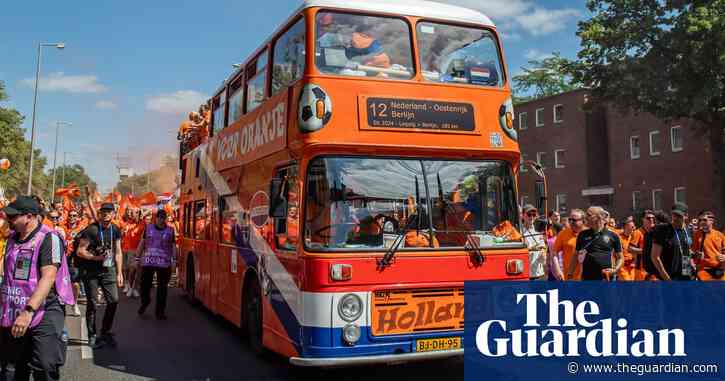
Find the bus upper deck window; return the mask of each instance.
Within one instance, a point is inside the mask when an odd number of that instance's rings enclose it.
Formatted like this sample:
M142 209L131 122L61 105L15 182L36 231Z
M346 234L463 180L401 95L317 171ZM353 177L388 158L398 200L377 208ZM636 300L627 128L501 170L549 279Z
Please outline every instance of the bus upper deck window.
M414 74L410 33L407 23L401 19L328 12L318 12L316 20L316 65L321 72L335 74L354 76L402 79L411 78Z
M417 37L421 58L422 74L425 80L436 82L458 83L485 86L502 87L504 82L501 62L496 39L493 33L488 30L426 22L420 22L417 26Z

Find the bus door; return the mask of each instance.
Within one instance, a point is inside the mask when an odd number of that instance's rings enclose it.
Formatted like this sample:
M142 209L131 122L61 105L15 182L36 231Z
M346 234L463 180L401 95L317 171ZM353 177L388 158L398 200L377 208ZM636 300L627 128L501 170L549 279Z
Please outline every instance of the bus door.
M204 199L195 201L194 208L194 236L195 240L194 247L195 258L194 263L197 272L199 276L196 280L196 296L202 303L212 309L213 307L211 275L212 271L210 258L213 253L210 251L209 242L211 234L211 225L212 209L207 199Z
M270 220L274 233L272 245L274 254L282 266L277 268L267 267L266 272L281 271L286 271L295 283L298 291L301 287L303 263L299 255L298 247L300 244L299 233L300 219L299 215L301 195L300 190L299 168L297 164L278 168L275 172L270 189ZM298 341L297 337L289 337L294 341ZM274 279L278 277L273 274L268 274Z
M238 195L220 196L218 200L218 214L215 218L219 227L217 233L218 245L214 261L214 283L218 291L217 296L217 312L232 322L238 323L240 318L241 285L242 275L246 268L244 260L242 229L242 211L239 207Z

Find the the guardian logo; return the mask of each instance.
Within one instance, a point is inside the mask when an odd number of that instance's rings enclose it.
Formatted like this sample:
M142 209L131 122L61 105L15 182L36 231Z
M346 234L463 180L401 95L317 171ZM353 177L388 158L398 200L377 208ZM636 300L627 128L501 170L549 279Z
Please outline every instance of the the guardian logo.
M577 357L582 353L594 357L630 357L685 356L685 332L681 329L663 329L655 331L644 329L630 329L628 320L621 318L614 322L612 318L600 319L599 305L592 301L584 301L575 305L572 301L566 300L559 301L559 290L550 290L545 293L516 294L516 304L520 305L523 301L525 305L526 320L523 329L508 330L506 320L491 320L483 322L476 330L476 347L483 355L489 357L501 357L511 355L518 357ZM548 319L538 315L537 308L541 302L548 310Z

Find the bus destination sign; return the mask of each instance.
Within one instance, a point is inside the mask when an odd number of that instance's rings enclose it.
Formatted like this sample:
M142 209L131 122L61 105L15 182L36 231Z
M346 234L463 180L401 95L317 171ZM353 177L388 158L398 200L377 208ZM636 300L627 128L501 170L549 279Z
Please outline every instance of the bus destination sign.
M456 131L473 132L475 128L473 104L466 103L392 98L375 98L371 97L366 99L367 120L368 126L372 128L417 129L443 131Z

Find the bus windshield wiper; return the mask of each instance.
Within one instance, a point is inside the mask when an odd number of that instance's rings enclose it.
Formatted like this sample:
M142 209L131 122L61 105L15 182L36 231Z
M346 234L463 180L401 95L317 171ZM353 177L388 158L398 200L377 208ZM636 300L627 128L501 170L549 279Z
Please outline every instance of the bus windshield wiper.
M415 200L416 206L416 213L417 215L415 219L408 219L402 231L402 234L398 234L395 240L389 249L388 249L383 257L378 263L378 268L381 270L390 265L400 245L404 240L406 232L413 227L414 223L416 224L416 234L419 234L421 220L420 213L417 209L419 204L420 196L417 176L414 177L416 196Z

